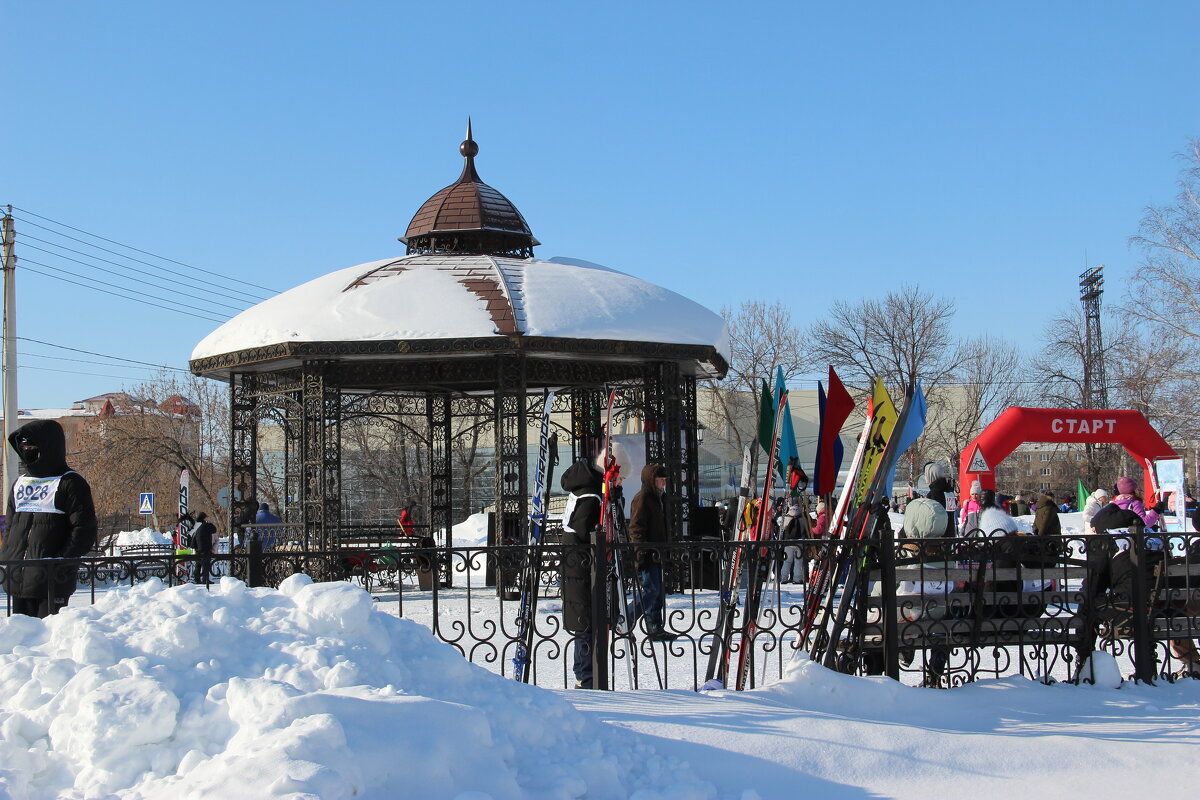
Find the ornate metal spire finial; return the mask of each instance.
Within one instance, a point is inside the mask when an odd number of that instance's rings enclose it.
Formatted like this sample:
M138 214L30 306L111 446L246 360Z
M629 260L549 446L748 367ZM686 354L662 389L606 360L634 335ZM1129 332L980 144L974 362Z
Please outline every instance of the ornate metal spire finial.
M466 159L472 159L478 154L479 150L477 143L473 140L471 119L469 116L465 140L460 145L460 152Z

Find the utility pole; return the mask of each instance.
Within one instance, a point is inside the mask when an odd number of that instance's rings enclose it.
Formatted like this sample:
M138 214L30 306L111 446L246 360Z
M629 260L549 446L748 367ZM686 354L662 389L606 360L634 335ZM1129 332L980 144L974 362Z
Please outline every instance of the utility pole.
M3 493L4 509L8 508L9 495L17 474L18 461L16 452L8 444L8 436L18 428L16 331L15 314L16 310L15 273L16 260L14 252L15 231L11 205L7 205L2 221L3 227L3 286L4 290L3 309L3 412L5 441L0 443L3 448Z

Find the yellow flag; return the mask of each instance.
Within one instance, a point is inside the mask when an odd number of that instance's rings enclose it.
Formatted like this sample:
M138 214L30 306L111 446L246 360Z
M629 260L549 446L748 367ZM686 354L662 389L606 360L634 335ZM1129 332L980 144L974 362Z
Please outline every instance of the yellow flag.
M897 422L898 413L881 379L877 378L872 397L872 406L874 410L874 416L868 435L868 440L863 459L862 466L855 487L854 500L859 503L864 501L872 480Z

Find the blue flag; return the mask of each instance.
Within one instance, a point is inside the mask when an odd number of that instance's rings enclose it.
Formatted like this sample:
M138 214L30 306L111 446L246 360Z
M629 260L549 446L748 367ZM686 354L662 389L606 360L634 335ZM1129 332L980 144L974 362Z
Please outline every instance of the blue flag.
M782 474L792 458L798 458L798 451L788 401L785 401L782 411L783 415L779 445L779 468ZM777 369L775 388L775 398L780 397L782 393L787 391L782 368L780 365Z
M918 380L915 393L911 399L912 407L908 415L903 428L894 434L895 444L897 448L897 454L902 454L913 445L923 432L926 422L927 408L920 381ZM897 458L886 481L886 496L890 499L894 483L895 472L899 459Z

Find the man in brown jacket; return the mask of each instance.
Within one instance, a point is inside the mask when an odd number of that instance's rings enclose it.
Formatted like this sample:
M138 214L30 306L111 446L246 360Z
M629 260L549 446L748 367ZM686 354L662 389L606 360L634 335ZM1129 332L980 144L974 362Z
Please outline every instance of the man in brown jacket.
M628 524L629 537L632 542L653 545L665 544L668 540L666 514L663 496L666 490L667 474L665 467L659 464L647 464L641 472L641 490L633 497ZM647 638L654 641L670 641L677 637L664 629L664 589L661 550L646 548L637 551L637 566L640 590L634 601L631 617L633 624L644 615L646 622Z

